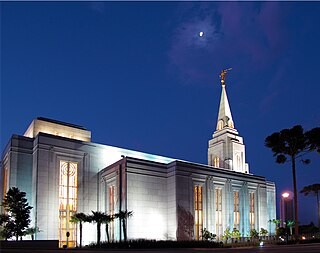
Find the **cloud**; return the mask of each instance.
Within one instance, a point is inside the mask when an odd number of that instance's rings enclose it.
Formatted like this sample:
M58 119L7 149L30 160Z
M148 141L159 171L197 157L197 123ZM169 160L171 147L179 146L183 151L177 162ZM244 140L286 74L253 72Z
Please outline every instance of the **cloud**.
M179 22L172 36L170 49L168 53L169 65L173 72L178 74L187 82L195 82L205 78L207 74L208 68L223 68L231 66L238 69L245 75L249 75L249 71L255 70L260 71L273 64L282 56L285 50L286 34L283 20L285 11L279 3L273 2L258 3L252 2L221 2L217 3L210 3L200 4L201 8L195 8L183 9L185 16L181 13L183 21ZM204 32L205 36L199 37L200 30ZM193 4L198 6L198 3Z
M203 67L209 63L208 52L212 52L220 36L217 26L214 21L213 13L209 13L204 15L196 15L192 16L187 20L182 22L177 26L171 39L171 46L168 55L170 68L172 68L177 71L186 83L191 82L196 79L201 79L204 75ZM200 32L203 32L203 36L200 36Z

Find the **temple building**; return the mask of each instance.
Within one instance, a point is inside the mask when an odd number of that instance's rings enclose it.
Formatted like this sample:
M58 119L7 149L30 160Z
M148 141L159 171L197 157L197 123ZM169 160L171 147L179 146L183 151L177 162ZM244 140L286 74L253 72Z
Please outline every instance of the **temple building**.
M243 236L250 236L250 230L254 228L258 231L263 228L274 234L274 228L268 221L276 218L275 184L264 177L251 174L245 158L245 145L234 124L228 100L223 72L221 77L222 89L216 128L208 146L208 165L204 165L91 142L91 132L84 127L45 118L34 119L23 135L13 135L3 153L1 169L1 197L5 195L9 188L14 186L27 193L28 202L33 208L31 212L32 225L40 228L42 232L36 235L36 239L47 240L60 240L60 246L66 244L66 232L70 233L68 243L71 247L79 244L79 231L74 223L70 223L70 218L74 213L81 212L89 214L93 211L100 211L112 214L126 210L133 211L133 215L127 222L127 239L190 240L198 240L202 238L202 232L204 228L221 238L226 228L237 228ZM83 245L96 241L96 225L85 222L83 232ZM120 222L116 219L109 227L110 238L117 241L124 237ZM102 240L106 240L106 234L102 228Z

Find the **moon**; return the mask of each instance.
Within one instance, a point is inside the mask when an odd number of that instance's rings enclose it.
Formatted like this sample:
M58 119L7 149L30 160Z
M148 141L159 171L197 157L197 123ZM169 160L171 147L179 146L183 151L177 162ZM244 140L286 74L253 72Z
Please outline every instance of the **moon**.
M199 32L199 36L201 37L204 36L204 32L200 31L202 32Z

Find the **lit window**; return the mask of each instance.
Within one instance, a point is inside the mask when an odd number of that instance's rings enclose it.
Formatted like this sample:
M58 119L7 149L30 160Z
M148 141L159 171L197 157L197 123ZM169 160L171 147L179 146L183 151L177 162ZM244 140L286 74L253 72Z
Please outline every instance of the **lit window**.
M215 195L216 199L215 204L215 214L216 232L217 236L221 236L223 234L222 227L222 189L215 189Z
M238 229L239 231L240 219L239 202L239 193L240 192L236 191L234 193L234 228Z
M236 154L236 168L238 171L241 170L241 166L242 168L241 163L241 159L240 154Z
M252 193L249 193L250 209L249 217L250 223L250 228L253 229L255 228L255 214L254 210L255 206L254 204L255 198L253 191Z
M224 124L223 120L220 119L218 122L217 130L221 130L223 128Z
M109 189L109 213L110 215L114 215L115 213L115 186L110 186ZM111 221L110 225L109 226L110 231L109 231L110 236L110 240L113 241L114 239L114 221Z
M203 219L202 215L203 217L202 209L203 211L202 202L202 186L194 186L194 195L195 213L195 238L196 240L200 240L202 236Z
M234 128L233 121L231 120L228 121L228 125L230 128Z
M219 157L215 157L214 160L214 164L213 162L214 166L214 167L219 168L220 166L220 161Z
M64 161L60 161L59 187L59 211L60 215L59 216L60 220L59 227L59 240L60 248L67 244L67 238L66 233L69 232L70 234L68 241L68 247L76 247L76 230L75 223L71 223L70 220L71 216L77 211L77 195L78 185L77 181L78 171L78 167L77 163L68 162Z
M3 169L4 167L3 172L3 198L5 197L7 193L8 177L8 170L7 163L5 163Z

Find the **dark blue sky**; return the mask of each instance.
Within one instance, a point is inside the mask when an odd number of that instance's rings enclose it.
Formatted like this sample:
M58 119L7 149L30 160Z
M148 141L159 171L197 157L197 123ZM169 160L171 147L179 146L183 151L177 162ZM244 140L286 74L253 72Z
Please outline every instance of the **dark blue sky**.
M235 125L246 145L246 157L252 173L265 176L277 184L278 196L284 190L293 190L290 164L280 165L276 164L270 150L264 147L264 138L274 132L300 124L307 130L320 125L319 95L320 91L319 73L320 43L320 2L245 2L201 2L53 2L1 3L1 151L12 134L23 134L32 119L41 116L85 126L92 131L92 141L205 164L207 160L207 144L215 128L221 89L219 78L220 70L229 67L233 68L227 78L227 91ZM320 182L320 155L310 155L312 162L308 167L298 163L298 188L302 189L306 185ZM315 197L305 197L300 194L300 218L302 223L317 222ZM198 34L201 30L205 33L201 38Z

